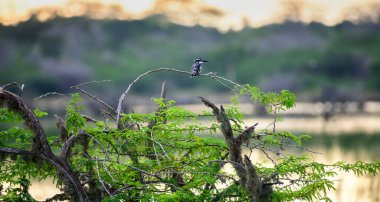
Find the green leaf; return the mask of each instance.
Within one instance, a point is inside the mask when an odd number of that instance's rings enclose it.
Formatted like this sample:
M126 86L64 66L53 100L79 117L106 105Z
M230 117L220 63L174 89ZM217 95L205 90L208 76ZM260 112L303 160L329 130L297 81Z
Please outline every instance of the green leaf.
M71 98L66 109L66 124L67 130L68 132L72 132L75 134L77 134L79 130L85 129L84 128L86 122L86 120L79 112L79 110L81 110L84 108L82 106L78 106L77 103L82 100L81 99L79 95L80 94L72 94Z
M38 108L37 108L33 110L34 114L39 118L41 118L46 116L49 114L46 112L42 111Z

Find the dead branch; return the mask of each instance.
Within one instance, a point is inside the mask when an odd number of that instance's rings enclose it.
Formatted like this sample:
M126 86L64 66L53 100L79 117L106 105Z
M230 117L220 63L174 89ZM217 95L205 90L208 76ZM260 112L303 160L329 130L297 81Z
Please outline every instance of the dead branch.
M51 95L57 95L61 96L67 101L69 101L69 99L63 94L55 92L48 92L48 93L41 95L33 99L33 100L37 100Z
M68 137L68 133L66 128L66 124L64 120L59 116L58 115L54 115L56 119L56 125L60 132L59 137L61 142L65 142L66 141Z
M248 142L251 137L252 137L252 132L253 134L255 127L259 124L257 123L245 129L240 135L236 137L235 142L238 146L241 146L243 142Z
M86 119L87 122L92 122L94 123L99 122L97 120L87 115L81 114L82 117Z
M98 102L107 108L114 113L116 113L116 110L112 107L106 103L95 96L92 95L86 91L82 89L81 89L77 86L71 86L71 88L76 90L84 94Z
M2 86L0 88L5 89L6 89L13 86L18 85L18 83L14 82L10 83L9 83Z
M212 103L208 100L202 97L198 96L198 97L206 106L211 108L213 111L215 117L217 118L219 113L219 111L218 107L217 107Z
M108 82L112 82L112 80L102 80L98 81L92 81L79 84L75 85L75 87L79 87L85 85L96 83L100 84L98 83ZM72 87L74 87L73 85Z
M264 185L260 177L257 173L255 167L247 156L245 156L243 161L242 154L242 143L248 140L253 132L257 124L252 125L243 131L238 137L234 137L231 125L230 120L223 107L218 108L212 102L202 97L198 97L204 104L212 109L216 119L220 124L220 129L224 137L226 142L229 149L229 160L236 163L231 164L235 168L236 173L240 179L239 184L245 188L252 202L265 201L270 201L272 193L272 187L269 185Z
M269 202L273 193L272 187L268 184L264 184L258 174L257 174L255 166L254 166L249 158L245 155L244 158L244 162L246 170L247 176L247 180L245 186L247 190L250 197L251 201L260 202L267 201Z
M217 77L216 72L211 72L203 75L204 76L210 77L212 78L226 81L226 82L230 83L234 86L236 86L240 88L243 88L243 86L231 80L227 79L223 77L218 76Z
M162 84L161 93L161 98L165 100L164 101L166 100L167 84L166 79Z

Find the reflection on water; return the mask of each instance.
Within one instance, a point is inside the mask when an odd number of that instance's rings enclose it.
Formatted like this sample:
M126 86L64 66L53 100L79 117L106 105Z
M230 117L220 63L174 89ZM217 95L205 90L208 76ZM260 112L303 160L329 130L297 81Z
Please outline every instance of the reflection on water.
M333 117L327 122L323 117L317 116L303 117L305 116L284 116L284 120L276 124L281 130L285 131L289 131L297 133L318 134L323 134L338 135L347 133L358 132L369 134L374 133L380 132L380 116L372 115L359 114L357 115L338 115ZM264 129L273 122L273 118L267 117L263 118L261 117L255 117L251 118L247 118L245 121L246 125L251 125L255 123L259 123L258 129Z
M315 155L314 159L319 162L329 163L339 161L353 162L358 161L362 161L367 162L376 160L380 160L379 153L380 155L380 134L374 134L370 135L362 134L349 134L345 135L333 136L322 135L314 136L313 139L309 145L312 149L323 153L320 155ZM329 195L334 201L351 202L361 201L376 202L380 201L380 175L374 176L365 176L357 177L353 174L340 172L335 183L336 187L336 191L328 193Z
M375 201L379 201L380 195L379 191L380 189L380 175L374 176L362 176L358 177L351 173L337 172L340 174L334 179L338 180L335 183L336 191L331 191L328 196L334 201L351 202L362 201L366 201L370 202ZM324 162L328 163L336 161L346 161L350 162L359 161L363 161L368 162L370 160L365 152L356 153L355 151L346 151L342 150L339 146L334 145L328 152L321 155L316 156L315 160L319 162Z

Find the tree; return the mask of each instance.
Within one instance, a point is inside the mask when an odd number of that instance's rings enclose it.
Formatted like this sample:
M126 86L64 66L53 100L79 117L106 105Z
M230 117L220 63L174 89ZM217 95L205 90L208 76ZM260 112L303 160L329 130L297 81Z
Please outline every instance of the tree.
M0 183L9 182L12 186L4 191L0 189L0 200L35 201L28 193L29 179L33 177L39 179L50 177L55 179L56 184L63 192L45 201L67 200L72 201L224 201L232 200L247 201L278 201L327 199L325 190L334 189L332 177L336 175L335 170L353 171L356 175L369 174L377 174L380 168L380 162L363 163L359 162L352 164L341 162L328 165L314 162L304 155L296 156L286 152L293 147L301 148L303 141L311 137L303 135L298 136L286 131L279 131L276 127L279 112L295 106L296 96L285 89L280 93L262 92L257 86L241 85L212 73L202 74L203 77L208 77L229 88L235 93L231 100L231 105L218 107L212 101L199 96L199 100L212 110L197 114L176 106L174 101L166 99L166 82L163 83L161 97L153 100L157 105L157 111L147 114L123 113L122 106L125 99L134 84L144 77L159 71L168 71L187 75L191 73L174 69L162 68L146 72L135 79L121 96L116 109L81 88L82 84L71 87L103 105L106 118L100 121L79 113L85 109L77 103L81 100L80 94L72 94L67 106L65 120L56 115L59 134L48 138L38 119L48 114L37 109L31 110L19 96L7 90L14 83L0 87L0 122L14 123L0 133ZM265 106L273 116L272 128L258 131L254 131L257 124L245 127L243 115L239 111L239 97L245 95ZM250 155L243 155L243 150L263 152L273 162L273 166L264 166ZM222 168L229 163L235 172L227 172ZM19 127L16 123L23 120L26 127ZM280 158L272 158L270 153ZM223 139L216 135L222 133ZM208 118L212 123L206 124Z

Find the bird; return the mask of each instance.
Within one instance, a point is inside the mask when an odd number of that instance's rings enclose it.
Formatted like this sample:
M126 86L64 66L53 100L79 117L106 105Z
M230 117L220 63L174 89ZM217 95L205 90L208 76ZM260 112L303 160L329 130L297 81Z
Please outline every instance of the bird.
M194 61L193 65L192 66L191 77L194 77L199 75L201 71L202 67L202 64L206 62L210 62L206 60L202 60L201 58L196 58Z

